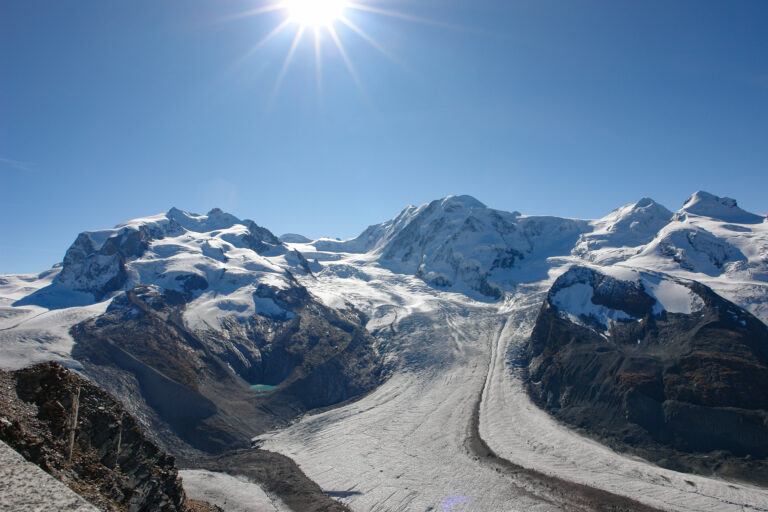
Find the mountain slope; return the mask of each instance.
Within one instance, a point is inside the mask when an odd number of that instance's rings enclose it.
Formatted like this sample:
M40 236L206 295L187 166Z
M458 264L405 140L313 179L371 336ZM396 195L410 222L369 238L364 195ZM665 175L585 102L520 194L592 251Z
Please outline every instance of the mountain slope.
M530 379L529 390L536 401L560 419L674 469L714 472L767 484L768 466L768 351L768 327L750 314L699 283L675 280L663 275L623 271L616 276L578 265L561 276L550 289L532 332L526 360Z
M396 272L416 275L432 286L470 293L479 298L499 299L512 282L534 280L542 271L536 263L550 255L567 252L581 233L589 229L586 221L548 217L528 216L491 209L470 196L450 196L418 207L409 206L391 221L369 227L357 238L346 241L320 240L311 244L319 250L359 253L370 253L379 263Z
M164 446L180 454L193 448L211 451L247 446L252 435L287 422L308 409L330 405L373 389L384 374L374 340L361 325L361 317L353 310L336 311L321 304L293 276L312 273L309 262L298 252L289 249L266 229L215 209L203 216L172 209L167 214L132 220L113 229L81 233L67 252L63 263L41 286L12 302L20 325L11 325L6 335L23 352L37 339L56 339L70 361L114 395L123 397L131 410ZM80 308L84 315L67 314ZM253 384L265 390L249 389Z
M610 264L625 260L636 254L641 247L650 242L661 229L671 221L673 214L663 206L648 198L643 198L638 201L618 208L605 217L593 222L591 231L582 235L571 253L587 260L602 264Z

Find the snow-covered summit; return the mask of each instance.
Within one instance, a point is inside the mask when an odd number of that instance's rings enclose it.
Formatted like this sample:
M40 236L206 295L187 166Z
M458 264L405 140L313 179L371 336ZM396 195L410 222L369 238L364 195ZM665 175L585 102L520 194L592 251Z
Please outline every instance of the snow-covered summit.
M264 311L272 315L280 313L275 306L265 299L253 296L261 283L276 288L289 287L292 273L308 273L308 263L299 252L290 250L268 230L249 220L242 220L215 208L206 215L199 215L173 208L167 213L128 221L110 229L81 233L67 251L60 271L49 285L19 301L19 305L30 304L53 308L68 307L74 293L79 305L103 301L116 294L143 285L182 293L190 303L188 308L190 324L196 326L215 326L220 319L228 316L243 317Z
M747 222L763 218L739 209L733 201L698 192L686 203L686 207L675 214L652 199L645 197L616 209L601 219L586 220L524 215L492 209L470 196L450 196L418 206L409 206L393 219L369 227L354 239L343 241L324 239L311 242L314 249L322 252L363 254L394 272L416 275L435 287L496 298L521 283L531 283L559 275L558 267L577 260L602 265L619 264L663 272L679 272L681 277L696 279L699 274L714 277L741 271L744 278L764 280L768 274L768 223L736 224L736 220Z
M648 241L662 227L672 219L672 212L652 199L646 197L634 202L616 209L605 217L595 222L595 232L602 232L614 235L625 235L631 243Z
M626 264L664 272L687 273L686 277L699 280L703 275L717 278L721 276L746 282L755 280L765 282L768 278L768 223L764 222L764 217L745 211L739 207L734 199L724 198L700 191L692 195L685 203L682 209L675 213L671 221L660 229L653 239L628 260Z
M763 216L748 212L738 207L737 200L726 197L719 197L704 191L698 191L685 201L682 210L678 213L678 217L685 218L685 214L691 214L703 217L708 217L719 220L728 222L744 224L752 224L764 222L766 218Z
M450 196L417 206L408 206L392 219L369 227L356 238L344 241L325 238L314 240L291 233L278 238L267 229L216 209L203 216L174 208L163 214L131 220L110 229L82 233L68 251L61 269L52 285L26 300L39 302L41 295L63 297L62 290L92 296L90 300L78 298L80 306L100 300L139 284L155 285L197 296L241 288L233 283L222 284L222 276L250 282L271 273L281 282L286 271L303 275L322 271L319 261L334 261L355 254L359 264L374 264L400 274L414 275L436 288L468 294L476 298L498 298L521 284L554 279L573 263L584 262L603 266L622 265L675 274L690 279L727 277L760 282L768 281L768 223L735 223L763 218L739 209L735 201L697 191L676 214L648 197L618 208L599 220L585 220L529 215L492 209L469 195ZM343 275L365 275L356 269ZM252 308L239 305L235 308L250 312Z
M357 238L346 241L321 240L314 243L317 249L328 251L369 253L381 264L397 272L416 275L433 286L480 294L486 297L498 298L502 295L503 283L525 278L523 267L526 262L552 254L568 253L579 235L590 228L587 221L541 216L524 216L517 212L508 212L492 209L470 196L450 196L418 206L408 206L394 219L369 227ZM539 273L538 267L532 276Z
M628 204L616 209L603 218L593 222L593 231L582 235L573 251L573 254L595 262L608 263L625 260L638 252L637 248L646 244L651 241L659 230L669 223L673 215L671 211L649 198L643 198L636 202Z
M473 197L468 195L450 195L440 200L441 207L447 212L463 208L486 208L485 204Z
M311 243L313 240L300 234L292 233L286 233L278 237L279 240L284 243L289 243L302 244Z

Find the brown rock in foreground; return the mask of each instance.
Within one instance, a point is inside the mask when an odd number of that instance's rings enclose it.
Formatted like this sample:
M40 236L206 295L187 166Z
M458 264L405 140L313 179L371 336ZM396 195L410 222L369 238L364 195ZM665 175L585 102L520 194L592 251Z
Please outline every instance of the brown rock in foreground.
M23 456L63 482L90 502L106 511L162 511L169 512L190 510L173 458L163 452L143 435L136 422L111 396L74 372L52 362L40 364L12 372L0 371L0 438Z

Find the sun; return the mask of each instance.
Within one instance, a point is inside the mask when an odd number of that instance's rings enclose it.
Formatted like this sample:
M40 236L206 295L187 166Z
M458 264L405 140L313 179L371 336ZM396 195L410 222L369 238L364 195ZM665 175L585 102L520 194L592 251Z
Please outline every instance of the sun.
M337 20L343 18L345 9L348 3L348 0L284 0L284 6L288 11L290 20L304 27L313 27L330 26Z
M278 74L267 104L271 106L278 93L295 54L305 36L309 36L313 40L315 59L315 74L319 98L322 93L323 72L322 57L324 55L323 46L329 44L336 47L335 54L339 56L349 72L362 96L367 99L367 95L363 84L345 47L343 39L348 36L357 36L390 60L407 71L413 73L406 64L370 35L362 27L357 25L359 19L369 16L382 16L402 21L454 28L449 25L411 15L406 12L381 7L382 2L390 1L399 2L404 0L248 0L257 4L254 8L226 17L222 21L239 19L263 14L278 13L279 22L254 45L238 62L242 62L257 52L278 35L285 32L293 32L292 41Z

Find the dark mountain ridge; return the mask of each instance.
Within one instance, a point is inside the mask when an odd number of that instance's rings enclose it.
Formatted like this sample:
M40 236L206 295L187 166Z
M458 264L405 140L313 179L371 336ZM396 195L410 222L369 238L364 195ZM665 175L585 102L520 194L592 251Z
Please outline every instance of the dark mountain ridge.
M697 282L675 282L690 289L700 308L687 314L661 310L641 282L622 281L586 267L574 267L556 281L540 311L527 350L528 389L533 399L557 418L615 446L677 470L711 473L758 482L764 486L768 480L768 337L768 327L750 313L717 295L709 288ZM557 307L558 292L573 286L587 286L594 290L590 303L624 313L623 319L606 324L582 314L580 319L567 310L568 305Z

